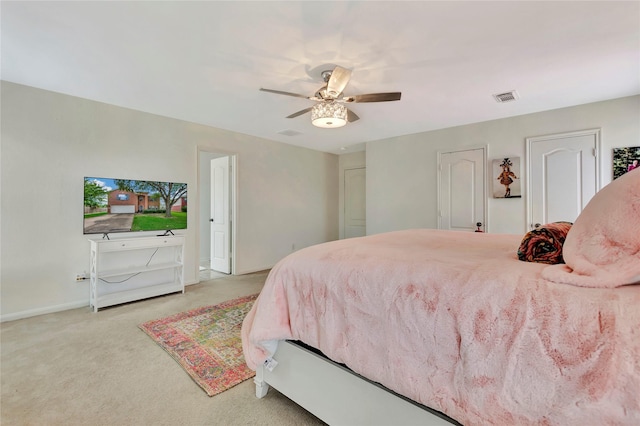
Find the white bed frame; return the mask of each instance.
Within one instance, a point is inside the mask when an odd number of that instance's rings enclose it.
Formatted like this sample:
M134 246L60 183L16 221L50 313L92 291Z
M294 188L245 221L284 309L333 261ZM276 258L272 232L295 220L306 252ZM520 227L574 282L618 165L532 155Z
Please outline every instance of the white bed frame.
M289 341L280 341L276 352L272 358L278 363L271 371L263 365L258 366L254 380L257 398L264 397L271 386L320 419L331 425L367 425L407 425L450 426L457 423L439 412L423 406L393 392L310 350Z

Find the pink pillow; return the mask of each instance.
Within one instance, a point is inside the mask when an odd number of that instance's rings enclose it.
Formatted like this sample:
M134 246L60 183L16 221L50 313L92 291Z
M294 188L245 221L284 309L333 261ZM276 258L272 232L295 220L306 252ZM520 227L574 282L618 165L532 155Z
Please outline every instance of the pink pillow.
M627 173L600 190L590 201L579 216L568 233L563 248L563 257L566 265L552 265L544 269L542 273L543 278L555 282L585 287L610 288L631 284L640 283L640 168Z

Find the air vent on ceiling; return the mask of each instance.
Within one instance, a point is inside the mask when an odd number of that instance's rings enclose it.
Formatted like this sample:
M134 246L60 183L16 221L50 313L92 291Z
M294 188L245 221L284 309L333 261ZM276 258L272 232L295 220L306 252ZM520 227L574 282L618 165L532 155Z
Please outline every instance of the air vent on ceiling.
M518 93L514 90L511 91L498 94L494 94L493 96L497 102L501 103L513 101L517 100L519 97Z
M302 134L303 133L294 130L288 129L284 130L283 130L276 132L279 134L289 136L294 136Z

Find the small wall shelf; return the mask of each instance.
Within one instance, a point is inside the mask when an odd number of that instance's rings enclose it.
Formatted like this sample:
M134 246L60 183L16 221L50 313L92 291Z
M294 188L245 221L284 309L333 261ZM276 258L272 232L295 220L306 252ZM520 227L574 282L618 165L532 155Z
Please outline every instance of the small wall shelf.
M175 292L184 292L184 235L117 239L111 240L90 240L91 245L90 262L90 305L96 313L100 308Z

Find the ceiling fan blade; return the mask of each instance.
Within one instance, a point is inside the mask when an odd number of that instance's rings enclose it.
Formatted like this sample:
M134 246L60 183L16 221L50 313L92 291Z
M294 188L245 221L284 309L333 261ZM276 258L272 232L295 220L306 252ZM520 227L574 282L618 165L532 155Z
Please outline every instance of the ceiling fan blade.
M285 118L294 118L304 114L310 111L311 111L312 107L311 107L304 109L290 115Z
M344 98L344 102L354 102L358 103L371 102L397 101L401 99L401 92L390 92L386 93L380 93L357 95Z
M304 95L288 92L270 89L261 88L258 90L263 91L278 94L296 97L308 99L312 99L309 97Z
M346 69L339 66L336 66L332 72L328 82L327 83L327 94L334 98L341 94L348 83L351 77L351 70Z
M352 122L359 120L359 116L358 116L352 111L348 109L347 112L347 121L351 123Z

